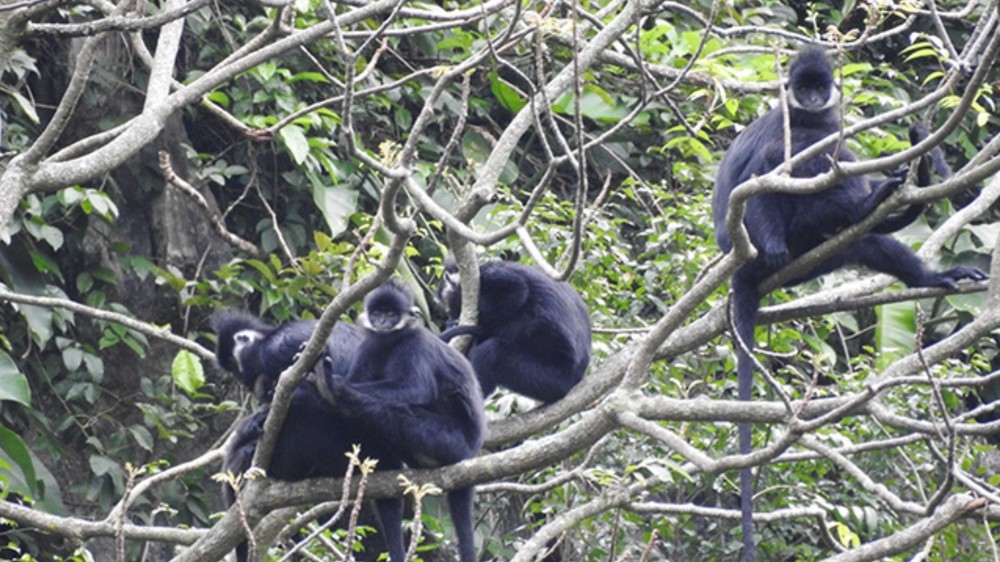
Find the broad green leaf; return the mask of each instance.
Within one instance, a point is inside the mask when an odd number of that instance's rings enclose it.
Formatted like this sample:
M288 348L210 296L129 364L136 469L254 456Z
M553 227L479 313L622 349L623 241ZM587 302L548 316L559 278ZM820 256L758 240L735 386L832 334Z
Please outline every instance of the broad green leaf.
M60 190L57 195L58 200L65 206L72 206L77 204L87 196L81 188L75 186L66 189Z
M230 101L230 97L223 92L219 91L213 91L205 96L206 99L221 106L225 107L229 107Z
M914 59L926 57L937 57L938 53L934 49L928 48L923 48L925 49L920 49L913 52L905 59L907 62Z
M309 144L302 128L293 124L282 127L279 131L279 136L291 154L296 164L303 164L309 153Z
M290 77L287 81L287 83L293 83L304 80L306 81L318 83L329 83L329 81L322 73L316 72L300 72Z
M94 277L87 272L82 272L77 278L76 282L77 290L82 293L86 293L93 287L94 283Z
M246 264L254 268L264 276L270 284L275 285L278 283L278 279L270 267L265 263L259 260L253 259L245 261Z
M90 455L89 462L91 470L96 476L101 476L114 473L120 470L118 463L104 455Z
M32 305L22 305L17 308L27 321L36 341L40 345L44 345L53 337L52 314L51 309Z
M0 475L7 474L14 480L18 481L30 496L37 497L41 495L37 487L35 468L29 450L23 440L15 433L2 425L0 425L0 460L8 459L11 463L0 463ZM18 470L16 473L12 468L16 466ZM8 464L7 468L1 465Z
M879 319L876 328L876 343L878 351L877 364L879 368L884 368L897 358L913 351L916 328L916 311L914 302L902 302L883 305L876 308Z
M0 400L7 400L17 402L25 406L30 406L31 400L31 396L30 387L26 378L20 371L9 354L0 350Z
M63 349L62 354L64 364L69 370L73 371L78 370L83 360L83 352L80 348L74 347L68 347Z
M319 182L313 182L313 197L316 204L322 213L330 230L331 236L336 236L348 228L350 216L357 210L358 195L356 191L345 186L327 186Z
M50 273L58 276L62 281L62 273L57 262L51 257L45 253L34 251L29 251L29 254L37 271L41 273ZM37 237L42 238L45 234L41 234ZM54 228L47 225L44 225L48 228Z
M24 113L33 123L38 124L40 121L33 103L28 99L13 89L6 89L5 93L11 96L15 101Z
M518 112L526 105L527 101L516 90L501 79L494 71L489 74L491 91L500 104L506 109L514 113Z
M269 61L261 64L256 67L256 69L264 82L269 81L275 74L277 70L277 64L273 61Z
M154 440L152 435L146 427L138 424L135 424L129 427L129 431L132 435L136 442L141 448L152 453Z
M613 98L603 91L595 87L587 87L584 91L580 103L580 111L583 116L596 121L609 122L616 122L628 115L629 108L615 104ZM565 93L553 106L553 111L569 115L574 113L574 96L570 93Z
M194 354L189 351L181 349L177 354L172 362L171 371L171 375L174 382L190 396L196 395L201 387L205 384L205 378L204 369L199 359Z

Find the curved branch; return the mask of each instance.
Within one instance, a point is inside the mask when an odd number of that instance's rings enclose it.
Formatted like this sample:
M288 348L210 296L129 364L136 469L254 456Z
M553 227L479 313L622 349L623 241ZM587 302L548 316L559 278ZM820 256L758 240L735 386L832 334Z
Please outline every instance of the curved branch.
M0 516L16 521L23 526L49 530L77 540L84 540L97 537L114 537L119 530L129 539L140 541L157 541L188 545L192 544L208 533L203 529L180 529L172 527L162 527L127 524L120 528L116 521L93 522L74 517L66 517L49 514L7 501L0 501Z
M160 13L152 16L137 18L111 14L105 18L90 22L65 24L29 23L27 27L27 34L47 35L67 37L93 36L100 33L117 31L121 32L140 31L156 28L181 19L194 12L210 4L212 0L192 0L186 4Z
M983 498L976 498L969 494L960 494L950 498L931 516L889 536L826 559L825 562L863 562L879 560L899 554L917 546L963 516L972 511L983 508L987 503Z
M60 308L84 315L95 319L117 323L127 328L151 337L165 341L193 353L206 361L214 361L215 356L213 352L186 338L173 334L168 327L158 327L115 312L90 307L67 299L50 297L41 297L16 293L0 288L0 300L20 303L51 308Z
M159 165L168 184L174 186L184 193L205 211L215 231L226 241L237 248L255 257L259 257L263 254L257 246L229 231L225 225L221 216L212 209L208 202L196 188L177 175L171 166L170 154L162 149L159 153ZM273 228L278 229L277 223Z

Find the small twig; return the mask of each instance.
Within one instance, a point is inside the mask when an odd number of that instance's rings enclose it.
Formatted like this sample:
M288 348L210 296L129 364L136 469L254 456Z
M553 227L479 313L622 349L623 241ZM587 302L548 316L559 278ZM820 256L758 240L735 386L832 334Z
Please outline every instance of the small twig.
M956 433L944 402L939 381L933 376L930 366L923 353L923 342L926 320L922 307L918 304L916 308L917 329L915 337L916 354L922 366L929 383L935 404L939 411L946 431L945 436L939 431L939 437L946 440L948 447L948 452L945 470L944 481L931 498L927 505L927 513L932 514L951 491L954 479L956 444Z
M377 461L368 459L361 462L356 453L348 455L352 463L357 463L360 470L360 479L358 483L358 490L352 508L348 522L348 527L345 540L346 548L341 559L345 562L349 561L352 550L351 546L355 539L357 523L363 503L365 492L370 474L375 468Z
M565 532L560 533L559 537L552 543L550 547L539 556L538 560L547 560L550 555L556 552L559 548L565 541L568 531L563 531Z
M212 0L192 0L177 8L146 17L134 17L118 14L111 14L107 17L99 20L81 23L29 23L27 29L30 34L42 34L66 37L92 36L105 32L121 32L149 30L161 27L170 22L183 18L209 4ZM14 5L18 7L28 5L42 0L30 0ZM11 9L11 6L4 6L0 11Z
M264 129L267 133L272 134L299 118L326 107L338 104L345 100L346 94L339 94L309 105L293 112L280 119L274 124ZM438 70L435 68L424 68L392 81L354 92L352 95L360 97L372 95L387 91L397 90L407 83L424 76L430 75Z
M799 406L794 413L795 418L801 417L801 416L805 409L809 404L818 386L819 376L819 369L813 364L813 371L809 386L806 390Z
M649 539L641 557L638 562L646 562L649 558L652 553L653 547L656 541L659 537L658 530L653 528Z
M454 150L458 145L462 135L465 130L465 126L468 114L468 100L470 93L470 89L471 73L467 73L463 76L462 85L461 98L459 102L460 111L451 136L445 146L431 176L426 183L426 192L430 194L434 192L436 187L446 168L449 160Z
M243 529L247 544L248 559L253 560L257 545L256 541L243 498L243 485L247 479L247 473L236 475L228 471L224 476L228 485L232 488L233 492L234 502L241 528Z
M255 186L260 201L270 216L272 222L272 226L279 244L289 264L301 274L303 271L295 255L291 250L284 236L276 213L272 206L268 203L258 181Z
M522 484L514 482L496 482L488 483L477 486L477 490L479 494L493 493L498 494L509 494L513 493L528 494L543 494L572 480L583 480L585 476L584 471L586 467L590 465L598 452L602 450L609 440L610 436L605 436L593 444L584 459L575 467L538 484Z
M31 7L43 3L47 2L51 2L53 0L23 0L20 2L15 2L1 6L0 7L0 13L8 11L18 10L22 8Z
M124 528L127 517L127 508L123 508L120 512L117 521L115 536L117 562L125 562L125 539ZM135 480L136 472L133 468L130 463L126 463L127 480L121 503L124 507L129 504L129 498L135 484Z
M170 154L164 149L158 152L160 168L168 184L174 186L184 193L206 213L214 229L224 240L241 250L255 257L259 257L263 254L257 246L229 231L226 227L222 219L210 206L207 201L197 189L176 174L172 167Z
M609 562L612 562L612 557L617 546L619 530L621 525L621 519L622 511L620 507L615 510L615 515L610 529L608 533L611 538L611 542L608 551Z
M278 562L283 562L289 559L298 551L325 531L333 526L340 518L346 510L347 505L349 504L350 490L354 469L362 464L359 461L360 448L355 444L353 451L353 455L348 455L350 460L343 479L343 483L341 491L341 497L336 512L301 541L291 548L280 558ZM345 550L350 552L350 544L348 543Z
M368 230L359 242L352 253L344 270L341 291L346 290L352 282L354 271L361 256L365 254L367 250L374 240L376 234L381 227L382 223L381 215L376 213Z
M993 536L992 526L988 518L986 510L984 510L982 514L983 531L986 537ZM1000 548L998 548L997 540L986 541L990 546L990 550L994 562L1000 562Z

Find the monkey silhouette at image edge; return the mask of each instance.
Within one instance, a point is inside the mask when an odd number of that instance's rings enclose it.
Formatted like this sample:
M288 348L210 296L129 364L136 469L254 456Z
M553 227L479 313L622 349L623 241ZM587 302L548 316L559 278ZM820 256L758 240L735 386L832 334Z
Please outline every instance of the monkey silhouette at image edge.
M741 267L731 278L731 307L737 337L751 350L761 296L756 288L761 281L847 227L862 220L904 183L906 173L902 172L876 182L863 176L847 177L823 191L811 194L767 194L748 199L743 223L759 256ZM910 287L954 287L959 279L984 280L987 274L974 267L957 267L938 272L928 268L910 248L887 235L914 220L920 212L919 206L887 219L800 278L786 284L794 285L853 263L894 276ZM803 47L791 63L787 88L792 156L839 130L838 112L839 96L829 58L821 48ZM712 203L717 244L727 253L733 247L726 225L730 194L736 187L755 176L764 175L785 162L783 110L780 104L742 130L725 153L717 174ZM832 146L792 170L793 177L810 178L829 171L831 157L850 162L857 159L847 148ZM750 469L741 470L741 504L746 561L756 560L752 537ZM737 345L739 400L750 400L752 388L752 362ZM921 158L917 172L918 186L930 184L929 158ZM749 424L740 424L740 454L751 452ZM911 130L911 140L921 141L927 131L918 127Z

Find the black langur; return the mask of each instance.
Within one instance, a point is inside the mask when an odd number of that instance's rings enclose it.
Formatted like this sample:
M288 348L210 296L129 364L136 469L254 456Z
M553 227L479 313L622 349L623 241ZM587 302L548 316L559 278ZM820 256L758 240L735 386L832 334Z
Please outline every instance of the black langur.
M295 389L288 413L277 438L270 463L266 471L268 477L283 481L296 481L313 478L344 476L348 466L347 454L355 444L361 444L361 456L379 459L379 470L393 470L402 468L402 460L376 442L370 441L347 420L336 412L316 391L310 383L304 382ZM236 436L226 451L222 471L240 475L250 469L256 446L263 434L263 425L269 411L269 404L243 419L236 431ZM375 501L379 524L390 560L394 562L403 560L405 551L402 529L402 503L397 497ZM235 491L226 483L223 487L223 497L227 507L235 503ZM248 558L248 543L241 543L236 550L237 562L246 562Z
M485 419L482 396L472 368L466 358L436 337L421 324L416 312L412 293L401 283L390 280L371 292L365 300L365 312L357 319L364 333L355 358L346 377L329 361L323 362L316 385L335 409L370 440L399 455L407 465L414 467L435 467L455 463L474 456L482 444ZM475 562L475 554L472 513L474 488L449 491L447 499L457 537L461 562Z
M581 380L590 360L591 348L591 327L589 314L579 294L567 282L555 281L536 268L511 262L493 262L480 266L479 314L477 326L452 326L440 336L446 341L459 335L472 334L475 339L467 354L474 368L485 397L493 392L498 385L548 404L560 400ZM456 262L450 258L446 262L441 294L450 318L449 325L457 322L460 313L461 299L460 278Z
M761 281L845 228L861 221L902 184L906 173L899 173L876 183L863 176L847 177L825 191L811 194L766 194L749 198L743 222L759 255L737 271L731 281L732 312L736 335L751 350L761 296L757 288ZM911 249L886 234L909 224L921 212L917 207L887 218L872 230L788 285L800 283L852 263L895 276L910 287L953 287L961 279L982 280L987 275L977 268L957 267L940 272L929 269ZM717 175L712 202L716 239L723 252L731 251L732 243L726 224L731 192L746 180L769 172L785 162L783 112L780 104L742 130L726 152ZM831 65L822 48L804 47L791 63L787 92L792 156L839 130L838 112L839 96ZM830 171L830 160L853 161L857 158L848 149L832 147L794 168L791 175L804 179ZM753 538L750 469L741 470L741 503L746 561L755 561ZM737 345L739 400L750 400L753 376L751 359ZM751 451L750 425L739 425L740 452L745 455ZM930 170L926 158L921 158L917 175L918 185L930 184ZM921 140L927 130L913 129L911 139Z
M292 364L316 328L316 320L298 320L275 327L265 323L245 310L227 309L214 314L211 321L212 328L217 335L216 358L220 367L232 373L237 380L253 392L260 403L269 402L280 374ZM341 322L336 324L328 340L325 353L338 363L349 363L360 339L359 331L352 325Z
M256 447L263 433L263 425L269 411L269 402L278 376L291 365L316 326L313 321L296 321L276 327L269 326L244 311L224 311L214 316L212 324L217 336L216 358L220 366L229 371L246 386L253 389L264 405L241 421L226 451L222 471L240 475L250 468ZM360 444L363 456L379 459L379 468L391 470L402 468L402 460L375 440L370 439L322 398L312 383L303 380L294 391L286 418L279 433L266 474L278 480L291 481L322 477L339 477L345 474L348 464L347 454L355 444ZM337 323L327 343L322 361L337 372L347 372L360 342L358 330L350 324ZM391 562L403 561L404 543L402 531L402 502L397 498L375 501L377 514ZM227 483L223 488L223 497L227 507L235 503L235 492ZM248 557L247 543L237 546L237 562L245 562Z

